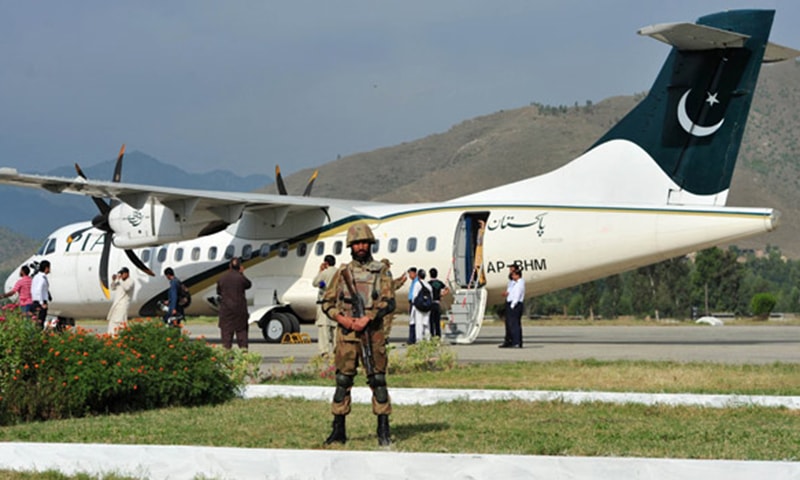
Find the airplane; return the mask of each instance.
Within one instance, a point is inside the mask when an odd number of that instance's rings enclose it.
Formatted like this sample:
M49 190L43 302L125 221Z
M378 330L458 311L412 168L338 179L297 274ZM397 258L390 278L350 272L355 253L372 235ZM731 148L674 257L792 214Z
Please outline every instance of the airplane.
M64 226L52 233L25 265L50 259L51 314L69 318L104 318L108 309L107 273L129 265L136 285L130 315L159 316L159 304L166 298L168 282L153 275L170 265L195 298L186 315L215 315L215 284L233 256L240 256L253 286L247 293L251 323L256 323L268 342L279 342L286 333L299 332L299 321L314 320L316 289L310 284L324 255L333 254L340 266L350 260L344 237L353 222L368 222L377 239L372 249L375 259L388 258L395 266L435 266L446 275L454 293L450 319L442 334L453 343L471 343L478 336L487 303L500 303L508 281L505 267L515 262L522 268L529 296L535 296L776 229L781 213L770 208L725 207L732 176L761 65L796 58L800 51L768 42L774 10L738 10L706 15L691 23L656 24L637 31L673 47L646 98L579 157L552 172L438 203L397 204L310 197L313 176L303 196L288 195L278 171L278 194L236 193L127 184L121 181L121 152L112 182L89 179L79 170L76 179L25 174L13 168L0 168L0 183L92 197L101 213L92 221ZM398 312L406 306L407 286L397 292ZM482 255L475 255L480 232ZM6 284L7 292L15 279L13 274Z

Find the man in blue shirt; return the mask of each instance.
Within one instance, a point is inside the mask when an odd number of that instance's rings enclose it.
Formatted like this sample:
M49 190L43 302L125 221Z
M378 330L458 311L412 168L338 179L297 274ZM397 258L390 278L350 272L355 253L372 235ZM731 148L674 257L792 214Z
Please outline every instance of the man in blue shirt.
M169 283L167 306L167 310L163 318L165 323L170 326L180 327L180 322L183 320L184 312L183 306L179 302L181 283L179 279L175 275L174 271L171 267L167 267L164 271L164 275L168 279Z

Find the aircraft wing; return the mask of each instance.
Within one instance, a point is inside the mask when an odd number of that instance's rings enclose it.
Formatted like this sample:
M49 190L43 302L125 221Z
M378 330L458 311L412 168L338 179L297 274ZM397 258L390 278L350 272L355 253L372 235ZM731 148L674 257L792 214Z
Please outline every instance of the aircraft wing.
M68 193L81 195L116 199L139 209L151 197L166 205L191 199L199 201L196 208L208 208L238 204L251 207L290 206L294 209L313 209L329 207L329 203L315 198L281 195L187 189L83 179L79 177L71 178L47 176L19 173L15 168L1 167L0 172L0 183L17 186L40 189L53 193Z
M230 224L246 210L257 212L268 210L278 210L281 217L285 218L289 215L311 210L326 209L332 205L343 202L338 200L284 195L187 189L85 179L80 177L70 178L19 173L15 168L2 167L0 171L0 184L40 189L53 193L67 193L88 196L114 199L129 205L135 209L140 209L150 200L155 200L186 217L203 212L213 213L216 217L226 219ZM354 202L347 202L348 206L353 206Z

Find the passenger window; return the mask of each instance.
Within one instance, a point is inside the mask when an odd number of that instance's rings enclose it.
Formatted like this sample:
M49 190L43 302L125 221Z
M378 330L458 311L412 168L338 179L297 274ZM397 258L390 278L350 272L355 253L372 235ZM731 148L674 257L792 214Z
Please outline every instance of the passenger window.
M389 240L389 244L388 248L390 253L394 253L397 252L399 243L397 238L393 238Z
M297 256L299 257L303 257L306 255L307 251L307 243L303 242L300 242L297 247Z
M267 243L263 243L260 248L259 253L260 257L266 257L269 255L270 249L270 245Z
M283 258L287 256L288 254L289 246L287 242L282 242L279 246L279 256Z
M426 250L430 252L431 252L435 251L436 247L436 237L431 236L427 238L426 243Z
M417 241L416 237L410 237L407 242L407 251L410 252L415 252L417 247Z
M182 261L183 255L183 249L184 248L180 247L176 249L174 253L174 260L175 262L179 262Z
M246 260L250 259L252 255L252 245L248 244L247 244L243 246L242 251L242 257L245 261Z
M213 246L209 248L208 253L208 260L212 260L212 261L216 259L218 251L218 248L215 246Z
M198 261L200 257L201 250L200 247L194 247L191 252L191 260L194 261Z
M333 246L333 249L334 255L339 255L341 254L343 249L343 245L342 241L336 241Z
M377 254L379 250L380 241L377 238L374 243L372 245L371 250L373 254Z
M140 258L141 256L141 260L146 264L149 263L150 259L151 253L150 249L144 249L141 253Z
M167 250L165 247L161 247L163 248L160 248L157 254L157 259L159 263L163 263L166 259L167 255Z
M233 245L228 245L224 253L224 257L227 261L228 260L233 258L235 254L235 246Z
M325 246L324 242L321 241L316 243L315 248L315 253L317 256L321 256L324 254Z

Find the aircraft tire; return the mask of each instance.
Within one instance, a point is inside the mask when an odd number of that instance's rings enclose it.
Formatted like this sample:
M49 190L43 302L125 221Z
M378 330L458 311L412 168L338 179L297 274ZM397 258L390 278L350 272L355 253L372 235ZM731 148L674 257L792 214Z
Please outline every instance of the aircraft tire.
M291 333L300 333L301 329L299 320L295 314L286 312L288 313L284 313L284 315L288 317L290 321L291 325Z
M284 313L270 313L265 325L261 330L265 340L269 343L280 343L282 338L285 333L291 333L291 321Z

